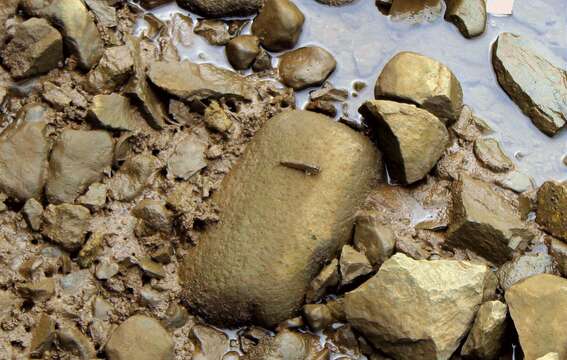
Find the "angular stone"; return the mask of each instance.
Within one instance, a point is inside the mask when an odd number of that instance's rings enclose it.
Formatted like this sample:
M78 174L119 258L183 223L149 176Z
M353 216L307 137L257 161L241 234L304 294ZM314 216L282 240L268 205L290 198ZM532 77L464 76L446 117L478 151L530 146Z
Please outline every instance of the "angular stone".
M331 311L327 305L323 304L309 304L304 306L303 311L303 315L310 327L314 331L320 331L325 329L329 327L335 320Z
M231 120L221 105L217 101L213 101L205 110L204 121L208 128L214 131L221 133L225 133L230 130L233 124Z
M132 212L135 217L144 221L145 224L155 230L167 232L171 231L173 214L165 206L165 202L156 200L146 199L136 205Z
M354 242L354 247L361 252L364 253L372 265L380 265L393 255L396 241L394 232L390 226L379 223L377 217L370 213L362 213L357 216L355 225Z
M492 56L492 62L499 83L512 99L542 132L549 136L555 135L559 130L565 126L567 119L567 88L565 84L567 77L567 72L553 65L540 55L526 39L511 33L501 33L493 45Z
M134 131L143 127L135 113L135 109L131 106L128 98L116 93L113 93L109 95L96 95L92 100L88 115L93 121L103 127L114 130L121 130Z
M405 102L410 102L434 114L446 124L450 124L458 119L463 106L463 94L461 86L458 80L448 67L433 59L413 52L401 52L394 56L384 67L376 83L375 90L375 99L384 99L399 100Z
M87 268L91 266L102 251L104 246L104 242L105 234L100 231L97 231L92 234L84 245L79 252L77 261L79 265L83 268Z
M519 336L520 344L526 359L535 359L551 352L557 352L560 359L567 357L567 334L564 330L567 317L565 310L567 306L567 280L557 276L546 274L531 277L511 287L505 294L510 313Z
M546 245L547 245L549 249L549 253L554 259L563 277L567 277L567 244L555 238L547 237L546 241Z
M512 190L517 193L522 193L527 191L533 189L534 185L531 177L519 171L512 171L506 178L502 179L496 181L496 183L506 189Z
M505 291L515 284L524 279L533 276L546 273L558 275L559 271L555 265L553 257L547 254L526 254L502 265L497 272L497 276L499 280L500 287Z
M79 205L61 204L63 205L49 205L45 210L43 214L43 223L42 234L46 236L54 242L66 250L73 251L78 250L83 244L90 222L91 217L88 209Z
M89 88L94 92L112 91L127 80L133 70L134 61L129 48L125 45L121 46L118 46L106 48L102 57L97 66L88 73L87 80Z
M226 54L229 61L235 70L244 70L250 67L260 52L259 39L257 36L251 35L240 35L231 40L226 47Z
M514 251L525 241L530 239L534 236L526 230L525 226L512 206L503 197L493 190L490 184L473 178L463 173L459 180L454 183L452 191L453 199L452 217L448 232L448 244L452 246L469 249L497 264L502 264L511 258Z
M110 190L114 199L124 201L129 201L136 197L146 186L150 178L160 167L160 163L158 159L152 155L140 154L126 160L114 176L109 183Z
M243 29L250 21L248 20L230 20L204 19L199 19L194 29L194 33L199 35L205 38L210 45L221 46L227 45L229 41L239 35Z
M394 20L407 22L412 24L429 23L433 22L441 16L443 7L440 0L378 0L383 6L385 1L391 3L389 13Z
M187 61L177 62L168 62L160 61L152 64L148 74L150 81L156 86L168 93L185 101L203 100L208 98L231 97L250 100L253 99L255 91L253 82L238 74L229 70L217 67L211 64L198 64Z
M259 344L251 349L248 353L241 358L243 360L275 360L279 359L300 360L313 360L324 359L325 357L319 358L318 345L318 338L311 335L294 332L287 330L283 330L274 337L267 336L261 339Z
M384 155L390 177L405 184L411 184L424 178L434 167L443 154L449 142L448 131L442 122L432 114L413 105L381 100L373 100L364 102L359 111L369 123L370 126L377 129L378 143L380 148Z
M32 18L16 26L13 38L6 44L1 53L3 63L10 71L11 75L15 78L25 78L45 73L57 67L59 63L63 60L63 39L59 32L54 28L44 19Z
M445 14L445 20L453 22L465 38L470 38L482 35L486 28L487 17L486 4L485 0L445 0L447 7Z
M340 262L341 284L343 286L350 284L357 279L372 272L372 267L365 255L357 251L349 245L344 245L341 252Z
M499 354L502 344L506 329L507 312L507 305L499 301L490 301L482 304L479 309L473 326L461 351L461 356L470 357L478 359L496 359Z
M47 110L43 105L31 104L22 108L17 115L17 120L0 134L0 190L12 197L24 201L30 198L40 199L47 177L48 159L50 147L46 134L47 116Z
M96 183L92 183L89 187L85 194L77 198L77 203L81 205L85 206L94 211L98 210L106 204L108 192L108 187L106 184Z
M329 264L324 267L321 271L311 282L307 291L306 296L306 303L315 302L319 300L328 290L333 288L339 285L339 264L337 259L333 259Z
M321 269L322 264L331 259L345 243L351 234L355 212L375 179L379 159L372 143L362 135L321 115L302 111L283 112L268 121L248 146L239 163L214 197L214 202L220 209L220 222L209 227L196 247L191 249L184 262L181 275L187 301L210 321L224 326L252 322L272 327L291 317L302 307L308 285ZM279 165L283 158L316 164L323 170L316 176L307 176L305 172ZM335 161L337 156L342 157L340 162Z
M32 230L39 231L42 221L43 206L40 202L33 198L29 198L26 202L22 210L26 221Z
M552 235L561 239L567 241L567 183L559 183L551 181L547 181L539 188L537 195L537 201L536 222L548 232Z
M205 152L208 146L195 135L189 135L176 144L175 149L167 163L168 172L175 177L187 180L196 174L207 165L205 158Z
M259 14L254 20L252 26L252 33L260 38L261 45L269 51L278 52L291 49L297 44L305 19L304 15L291 0L266 0L264 5Z
M86 4L96 17L98 23L105 27L116 27L118 23L116 13L116 9L103 1L95 0L85 0Z
M248 16L257 12L262 5L263 1L261 0L177 0L177 4L181 7L202 16L210 18L216 18L234 16Z
M325 49L315 46L304 47L288 52L281 56L279 64L279 74L284 84L296 90L300 90L308 87L321 85L330 75L334 70L336 66L336 61L332 55Z
M134 315L125 321L114 331L105 347L105 352L110 360L128 360L132 359L141 360L174 360L174 345L172 337L157 320L143 315Z
M345 295L345 310L348 322L377 348L400 359L431 359L446 360L450 358L473 323L478 307L482 302L487 278L490 271L487 266L461 261L437 260L438 261L413 260L402 254L396 254L384 263L377 274L360 287Z
M31 335L30 354L34 357L42 357L44 352L50 349L56 337L55 328L55 321L45 314L41 314L34 327Z
M89 185L102 179L105 170L110 168L113 158L114 143L109 133L105 131L94 131L65 129L61 134L59 139L54 146L49 160L49 175L46 188L46 194L49 201L56 204L63 203L73 203L78 196L86 190Z
M210 327L201 325L196 325L191 330L191 332L188 337L195 346L196 350L192 355L192 359L197 360L222 359L224 354L226 353L230 346L228 337L220 331Z
M499 143L497 140L489 138L485 139L477 139L474 144L474 152L479 161L492 171L497 172L506 172L512 169L514 166L513 162L506 156L501 148Z

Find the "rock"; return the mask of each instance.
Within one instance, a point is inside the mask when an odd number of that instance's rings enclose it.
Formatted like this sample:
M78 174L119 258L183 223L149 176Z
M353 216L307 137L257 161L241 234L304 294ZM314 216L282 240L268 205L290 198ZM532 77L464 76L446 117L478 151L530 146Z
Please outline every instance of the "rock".
M231 40L226 46L226 54L229 61L235 70L245 70L252 66L254 61L260 52L260 42L258 37L253 35L240 35Z
M148 77L153 84L166 92L187 102L212 98L230 97L241 99L251 100L256 92L253 85L253 82L238 74L232 71L217 67L211 64L198 64L187 61L177 62L169 62L159 61L152 64L148 73Z
M293 360L317 360L318 339L311 335L293 332L289 330L283 330L274 337L267 336L261 339L259 344L253 348L245 355L240 359L245 360L276 360L280 359Z
M281 56L279 64L279 74L284 84L296 90L300 90L308 87L321 85L330 75L334 70L336 66L336 62L334 58L329 52L322 48L315 46L304 47L288 52Z
M220 211L220 222L209 227L196 247L192 248L186 257L180 274L188 303L211 322L225 326L252 322L270 327L292 317L302 306L306 290L325 262L330 261L351 235L354 215L375 177L378 157L372 143L362 135L321 115L302 111L292 111L279 114L268 121L252 141L229 177L225 178L221 188L214 196L213 201ZM283 158L317 164L322 170L317 176L307 176L305 172L278 165ZM336 162L336 156L341 156L341 162ZM233 236L236 228L240 236ZM272 206L275 200L279 206Z
M476 140L474 144L474 152L477 158L481 163L494 172L500 173L501 172L506 172L512 169L514 166L513 162L503 152L498 141L494 139L488 138L486 139L482 138Z
M394 233L390 225L380 224L376 215L369 213L362 213L357 216L355 224L354 243L354 247L359 251L366 255L371 264L377 266L381 265L386 260L393 255L396 241Z
M349 245L344 245L341 252L340 262L341 284L343 286L350 284L360 277L364 276L372 272L372 267L365 255L357 251Z
M166 275L165 270L162 265L154 261L149 258L143 258L138 261L138 264L144 273L151 278L159 279L163 279Z
M232 121L222 107L217 101L213 101L205 110L204 119L205 123L209 129L221 133L225 133L230 130L233 124Z
M511 33L501 33L493 45L492 56L492 63L499 83L512 99L542 132L551 137L566 125L567 118L567 89L565 85L566 71L554 66L539 54L526 39Z
M78 354L80 359L84 360L88 360L96 358L96 351L93 345L87 336L86 336L73 325L67 324L58 328L57 333L58 342L63 350L71 353Z
M448 232L448 245L471 250L497 264L502 264L511 258L514 251L519 248L522 243L534 237L527 230L512 206L487 183L473 178L465 174L461 174L459 180L454 182L452 190L453 198L453 207L451 213L451 222Z
M517 193L522 193L527 191L533 189L534 185L531 177L519 171L514 171L509 174L506 178L497 180L496 183L502 187L513 191Z
M248 16L257 12L260 8L262 6L263 0L177 0L177 4L181 7L202 16L210 18L216 18L234 16Z
M266 0L264 5L259 14L254 20L252 26L252 34L258 36L263 47L270 51L277 52L292 49L297 43L305 21L305 16L291 0Z
M546 243L549 249L549 253L554 259L563 277L567 277L567 244L559 240L554 238L549 237L546 239Z
M108 342L105 347L105 352L110 360L126 360L130 359L145 360L174 360L174 346L172 337L157 320L143 315L134 315L125 321L112 333Z
M44 19L32 18L15 26L15 34L5 46L1 52L3 64L10 70L11 75L15 78L24 78L42 74L56 68L63 59L63 39L59 32L54 28Z
M207 148L207 144L203 143L196 135L189 135L176 144L175 149L171 156L168 160L167 165L168 171L172 176L186 180L197 174L200 170L206 167L207 163L205 159L205 152Z
M172 230L172 220L173 216L172 212L165 207L165 202L156 200L146 199L136 205L136 207L132 210L132 214L137 218L142 220L149 227L158 231L169 232Z
M50 349L54 341L56 336L55 329L55 321L45 314L41 314L34 327L31 334L30 355L36 358L41 358L44 352Z
M110 28L118 25L117 17L115 8L107 4L103 1L93 0L85 0L86 4L96 17L98 23L104 27Z
M49 174L46 189L46 194L49 201L56 204L65 203L73 203L78 196L86 190L89 185L102 179L105 170L109 169L112 163L114 143L109 133L105 131L95 131L65 129L54 146L49 160Z
M22 108L17 115L17 120L7 127L0 135L0 190L12 197L24 201L30 198L40 199L47 176L48 159L50 148L46 132L48 110L43 105L31 104Z
M341 6L349 4L353 2L355 0L315 0L318 2L325 5L334 6Z
M135 109L131 106L128 98L116 93L113 93L109 95L97 95L93 97L91 107L90 105L88 116L97 124L105 128L113 130L123 130L132 131L143 128L143 125L139 123L138 118L135 113Z
M125 82L132 73L133 69L134 61L129 48L125 45L121 46L118 46L106 48L102 57L97 66L88 73L87 78L87 82L88 86L94 93L98 93L106 91L114 91L117 87Z
M260 51L258 55L252 65L252 69L255 73L256 72L268 71L273 69L272 64L272 58L271 54L262 48L260 48Z
M396 254L384 263L377 274L360 287L345 295L345 311L349 323L377 348L388 354L394 355L396 359L449 359L458 347L473 323L478 307L482 303L485 284L490 270L485 266L462 261L439 260L435 261L413 260L402 254Z
M35 231L39 231L42 221L43 206L40 202L33 198L27 200L22 210L26 221L30 228Z
M35 302L39 302L49 300L55 293L55 282L54 278L44 278L37 281L27 282L22 284L17 287L18 294L25 299L29 299Z
M306 302L315 302L317 301L329 291L327 290L337 287L339 284L339 264L337 259L333 259L329 264L324 267L321 271L311 282L307 291L306 296Z
M117 263L109 261L110 260L102 260L96 267L95 275L97 279L102 280L108 280L110 279L119 273L120 269L119 265Z
M482 304L479 309L473 326L461 351L462 356L480 359L496 359L500 352L506 329L507 312L507 305L499 301L490 301Z
M200 19L194 29L194 33L204 37L209 44L219 46L227 45L229 41L239 35L243 29L250 21L248 20L232 20Z
M303 311L303 315L312 330L316 332L327 329L335 320L330 309L324 304L309 304L304 306Z
M399 21L404 21L412 24L431 23L438 19L441 16L443 8L442 4L440 0L378 0L379 4L387 7L387 2L391 2L389 13L394 20Z
M537 201L536 222L547 232L554 236L567 241L567 183L559 183L551 181L546 181L539 189L537 193Z
M561 360L567 356L567 349L565 345L567 341L567 333L563 331L567 318L567 314L564 310L567 305L567 280L557 276L546 274L531 277L511 287L505 294L510 313L519 336L520 344L526 359L535 359L551 352L557 352Z
M196 325L191 330L189 337L195 346L196 350L192 355L192 359L197 360L222 359L224 355L230 347L228 337L223 333L211 327L200 325Z
M532 276L547 273L557 275L560 273L555 265L553 257L546 254L526 254L502 265L497 272L497 276L499 280L500 287L506 291L515 284L522 280Z
M433 59L413 52L401 52L394 56L384 67L376 83L375 90L375 99L389 99L412 103L434 114L446 124L452 123L458 119L463 106L463 93L460 83L448 67Z
M379 146L384 155L390 176L396 180L406 184L411 184L424 178L434 167L443 154L449 142L449 137L447 129L439 119L430 113L413 105L381 100L366 101L359 110L372 127L376 128Z
M144 9L149 10L154 8L165 4L170 2L170 0L141 0L140 3L140 4Z
M483 34L486 28L487 17L486 4L485 0L445 0L447 7L445 14L445 19L455 24L463 36L467 38L471 38L479 36Z
M560 360L559 355L560 354L553 352L555 353L549 353L544 356L537 359L538 360Z
M337 110L335 106L332 102L328 101L316 100L310 100L305 106L305 110L311 111L325 115L330 116L328 117L335 118L337 115Z
M163 321L164 325L170 330L174 329L178 329L182 327L186 324L189 319L189 314L187 310L184 306L177 304L172 303L168 308L166 312L166 317Z
M77 261L79 265L83 268L88 268L94 263L95 259L99 256L102 251L104 246L104 242L105 234L100 231L94 231L79 252Z
M94 211L96 211L103 207L106 204L108 192L108 188L106 184L96 183L92 183L88 188L85 194L77 198L77 203L86 207Z
M89 225L91 216L88 209L79 205L64 204L60 205L49 205L45 210L43 214L43 223L42 234L46 236L54 242L66 250L73 251L78 250L83 244Z
M159 169L160 163L158 159L152 155L140 154L126 160L114 176L109 183L109 188L114 199L122 201L129 201L135 198L144 189L152 175Z

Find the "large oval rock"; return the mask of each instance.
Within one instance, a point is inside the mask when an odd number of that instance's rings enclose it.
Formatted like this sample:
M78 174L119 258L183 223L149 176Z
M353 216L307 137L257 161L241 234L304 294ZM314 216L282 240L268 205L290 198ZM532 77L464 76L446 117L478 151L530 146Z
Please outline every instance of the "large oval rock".
M252 29L253 34L259 37L262 46L271 51L277 52L293 48L297 43L299 39L305 19L303 14L291 0L267 0L264 6L257 17L253 20Z
M527 40L517 35L509 33L501 33L493 46L492 55L492 63L500 85L512 99L542 132L550 136L556 133L565 126L567 119L567 72L553 65L540 55Z
M181 274L186 291L186 299L193 308L212 322L226 326L252 322L270 327L293 316L301 308L309 284L325 263L335 256L351 235L355 212L374 181L379 160L376 149L366 137L324 116L310 112L294 111L280 114L268 121L252 141L240 161L227 177L214 200L220 211L220 222L207 230L197 246L186 256ZM309 175L309 169L320 169L318 174Z
M345 310L348 321L370 341L374 346L398 359L448 360L467 333L473 322L479 306L483 299L490 271L487 266L461 261L440 260L436 261L414 260L402 254L396 254L384 263L377 274L360 287L345 295Z
M258 11L261 6L262 6L263 0L177 0L178 5L183 8L205 17L212 18L231 16L246 16L251 15Z
M567 280L557 276L546 274L531 277L511 287L505 294L506 301L509 307L510 313L519 336L520 343L526 359L536 359L552 352L558 353L560 359L565 359L567 355L567 333L564 326L567 322Z
M452 123L458 119L463 106L463 94L461 86L458 80L448 67L433 59L413 52L401 52L394 56L384 67L377 81L375 88L375 99L384 99L399 100L412 103L429 111L446 123Z
M383 100L374 100L363 103L359 111L370 123L372 127L376 128L380 148L384 153L390 175L396 180L407 184L411 184L424 178L436 164L443 154L449 142L448 131L442 122L432 114L413 105Z
M330 75L334 70L336 66L336 61L332 55L324 49L316 46L308 46L285 53L280 59L279 68L279 73L283 83L288 86L296 90L300 90L312 86L321 85Z

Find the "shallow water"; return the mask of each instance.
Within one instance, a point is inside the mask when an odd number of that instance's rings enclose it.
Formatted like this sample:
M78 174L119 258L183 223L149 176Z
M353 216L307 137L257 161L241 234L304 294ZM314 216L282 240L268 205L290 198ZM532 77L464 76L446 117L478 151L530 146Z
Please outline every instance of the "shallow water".
M567 7L564 0L515 1L512 16L489 15L487 30L481 37L471 40L465 39L452 24L440 18L431 23L415 24L392 20L377 9L373 0L357 0L353 4L338 8L321 5L313 0L295 0L296 5L307 15L299 46L317 44L329 50L337 58L338 66L330 80L336 87L352 89L353 81L363 80L369 85L356 97L351 97L348 102L350 116L358 119L357 109L362 102L373 97L373 89L375 81L385 63L398 52L408 50L418 52L440 60L451 68L463 85L465 102L473 108L476 114L485 119L495 131L492 136L500 140L507 154L515 160L521 170L531 175L538 184L548 179L567 179L567 167L562 161L567 151L567 130L551 139L540 132L507 96L497 83L490 61L490 48L499 33L507 31L521 34L535 40L543 53L554 63L563 68L567 68ZM224 53L224 47L209 46L203 38L195 36L190 47L179 49L183 58L201 62L212 62L230 69ZM167 20L176 12L188 13L172 3L151 11L160 19ZM297 94L297 106L302 107L308 96L308 89ZM510 0L490 0L489 5L494 9Z

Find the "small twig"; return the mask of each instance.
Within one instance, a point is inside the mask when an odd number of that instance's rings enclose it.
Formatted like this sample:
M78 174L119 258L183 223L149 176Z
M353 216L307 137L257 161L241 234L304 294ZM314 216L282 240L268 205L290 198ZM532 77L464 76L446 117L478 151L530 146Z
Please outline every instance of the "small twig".
M308 175L316 175L320 173L320 167L317 165L294 161L280 161L281 165L286 167L298 170L303 171Z

